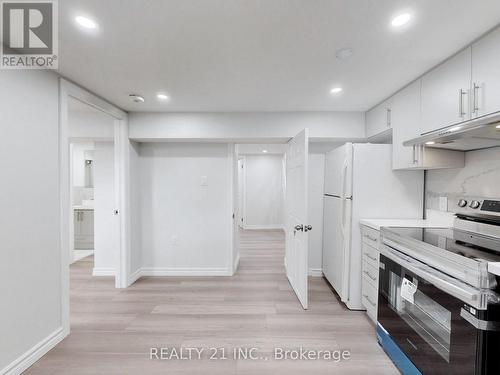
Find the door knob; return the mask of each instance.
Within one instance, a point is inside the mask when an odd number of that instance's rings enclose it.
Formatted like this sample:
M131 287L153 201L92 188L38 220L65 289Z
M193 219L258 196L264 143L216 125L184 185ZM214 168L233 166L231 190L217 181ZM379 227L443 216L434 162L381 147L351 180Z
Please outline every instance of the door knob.
M302 224L300 225L296 225L294 228L295 231L302 231L304 230L304 226Z
M312 230L312 226L311 225L307 225L304 227L304 231L307 232Z

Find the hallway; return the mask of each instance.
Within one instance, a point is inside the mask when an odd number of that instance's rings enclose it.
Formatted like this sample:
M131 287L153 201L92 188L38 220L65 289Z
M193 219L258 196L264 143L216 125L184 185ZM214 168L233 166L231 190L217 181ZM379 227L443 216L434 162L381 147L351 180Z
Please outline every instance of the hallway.
M399 374L391 362L376 342L372 324L363 312L351 312L339 303L322 278L310 278L309 290L310 308L304 311L293 293L284 273L284 236L282 231L246 231L241 233L240 264L237 274L231 277L143 277L127 290L115 289L112 278L91 277L92 258L85 258L71 266L71 335L28 370L26 374L73 374L209 374L334 374ZM291 350L302 347L309 350L350 350L351 359L338 362L331 360L273 360L275 347ZM205 349L201 359L150 360L150 347L175 349L195 347ZM233 349L258 347L258 356L269 360L233 359ZM209 359L210 348L225 348L225 359Z

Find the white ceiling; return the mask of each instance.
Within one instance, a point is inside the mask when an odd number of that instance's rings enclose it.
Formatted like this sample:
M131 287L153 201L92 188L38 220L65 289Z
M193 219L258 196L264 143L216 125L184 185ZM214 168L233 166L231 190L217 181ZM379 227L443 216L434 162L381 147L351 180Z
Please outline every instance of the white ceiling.
M393 0L170 0L156 1L116 0L65 0L59 2L60 32L60 73L128 111L299 111L366 110L467 44L500 22L500 0L417 0L413 1ZM393 15L408 9L415 15L412 23L402 31L394 32L389 25ZM99 30L94 33L84 32L74 24L76 14L91 16L99 23ZM353 47L354 54L347 62L335 59L335 49ZM143 104L132 104L127 97L131 93L139 93L147 99ZM167 91L171 98L168 103L157 102L154 94L159 91ZM330 94L329 89L340 84L345 91L336 97Z

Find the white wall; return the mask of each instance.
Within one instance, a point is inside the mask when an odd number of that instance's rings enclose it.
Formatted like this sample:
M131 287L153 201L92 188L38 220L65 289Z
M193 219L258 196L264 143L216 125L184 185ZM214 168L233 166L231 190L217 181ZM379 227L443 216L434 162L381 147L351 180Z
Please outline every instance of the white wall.
M94 109L84 109L88 105L83 104L79 104L77 109L69 103L68 119L69 123L69 137L73 139L78 138L82 139L105 140L112 140L114 137L114 131L113 120L106 114ZM69 98L69 102L77 100Z
M90 156L88 151L94 150L94 142L88 142L74 142L71 144L72 154L71 156L72 160L72 183L74 187L85 187L85 160Z
M132 275L130 283L134 282L140 275L140 270L142 267L142 239L141 216L142 212L141 207L141 188L140 165L140 145L132 140L129 144L129 152L130 172L129 176L130 192L130 247L130 275Z
M94 153L94 193L95 197L94 208L94 275L114 275L117 267L119 258L118 253L118 217L112 214L115 207L114 166L114 144L111 142L96 142Z
M36 345L61 338L61 265L58 170L58 79L56 75L45 71L14 71L0 70L0 128L2 136L2 144L0 148L0 169L2 174L0 188L0 236L2 243L0 270L0 295L2 299L0 311L0 374L16 365L15 361L29 356ZM49 348L41 347L42 352Z
M309 153L309 195L308 204L309 222L312 226L313 230L309 232L309 252L308 265L310 274L317 276L321 276L322 264L323 230L324 179L325 171L325 154L321 153Z
M231 210L232 204L230 171L231 165L227 144L149 143L140 145L139 154L141 218L143 274L174 275L190 274L195 275L224 275L232 273L231 256Z
M130 138L144 141L165 139L176 140L219 140L227 142L232 142L240 139L246 142L253 140L257 142L264 140L278 142L287 141L305 128L309 128L311 139L325 139L346 140L365 139L364 113L357 112L269 112L267 113L133 113L129 114Z
M474 196L494 198L500 198L500 147L483 150L472 151L465 153L465 167L457 169L437 170L428 171L426 183L426 207L430 209L439 210L439 197L444 196L448 198L448 210L453 212L460 197L467 196Z
M244 194L245 204L244 225L246 229L267 229L282 228L284 223L284 197L283 164L283 155L246 155L244 159L244 165L245 183Z

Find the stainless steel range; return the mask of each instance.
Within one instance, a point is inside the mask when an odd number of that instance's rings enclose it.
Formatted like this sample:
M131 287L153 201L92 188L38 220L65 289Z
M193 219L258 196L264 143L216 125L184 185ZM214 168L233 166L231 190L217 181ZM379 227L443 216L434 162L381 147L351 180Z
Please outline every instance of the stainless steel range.
M500 200L472 197L459 199L456 206L456 217L452 228L431 229L427 228L383 228L379 269L378 340L404 374L500 374L500 357L498 353L500 346L500 278L490 271L500 260Z

